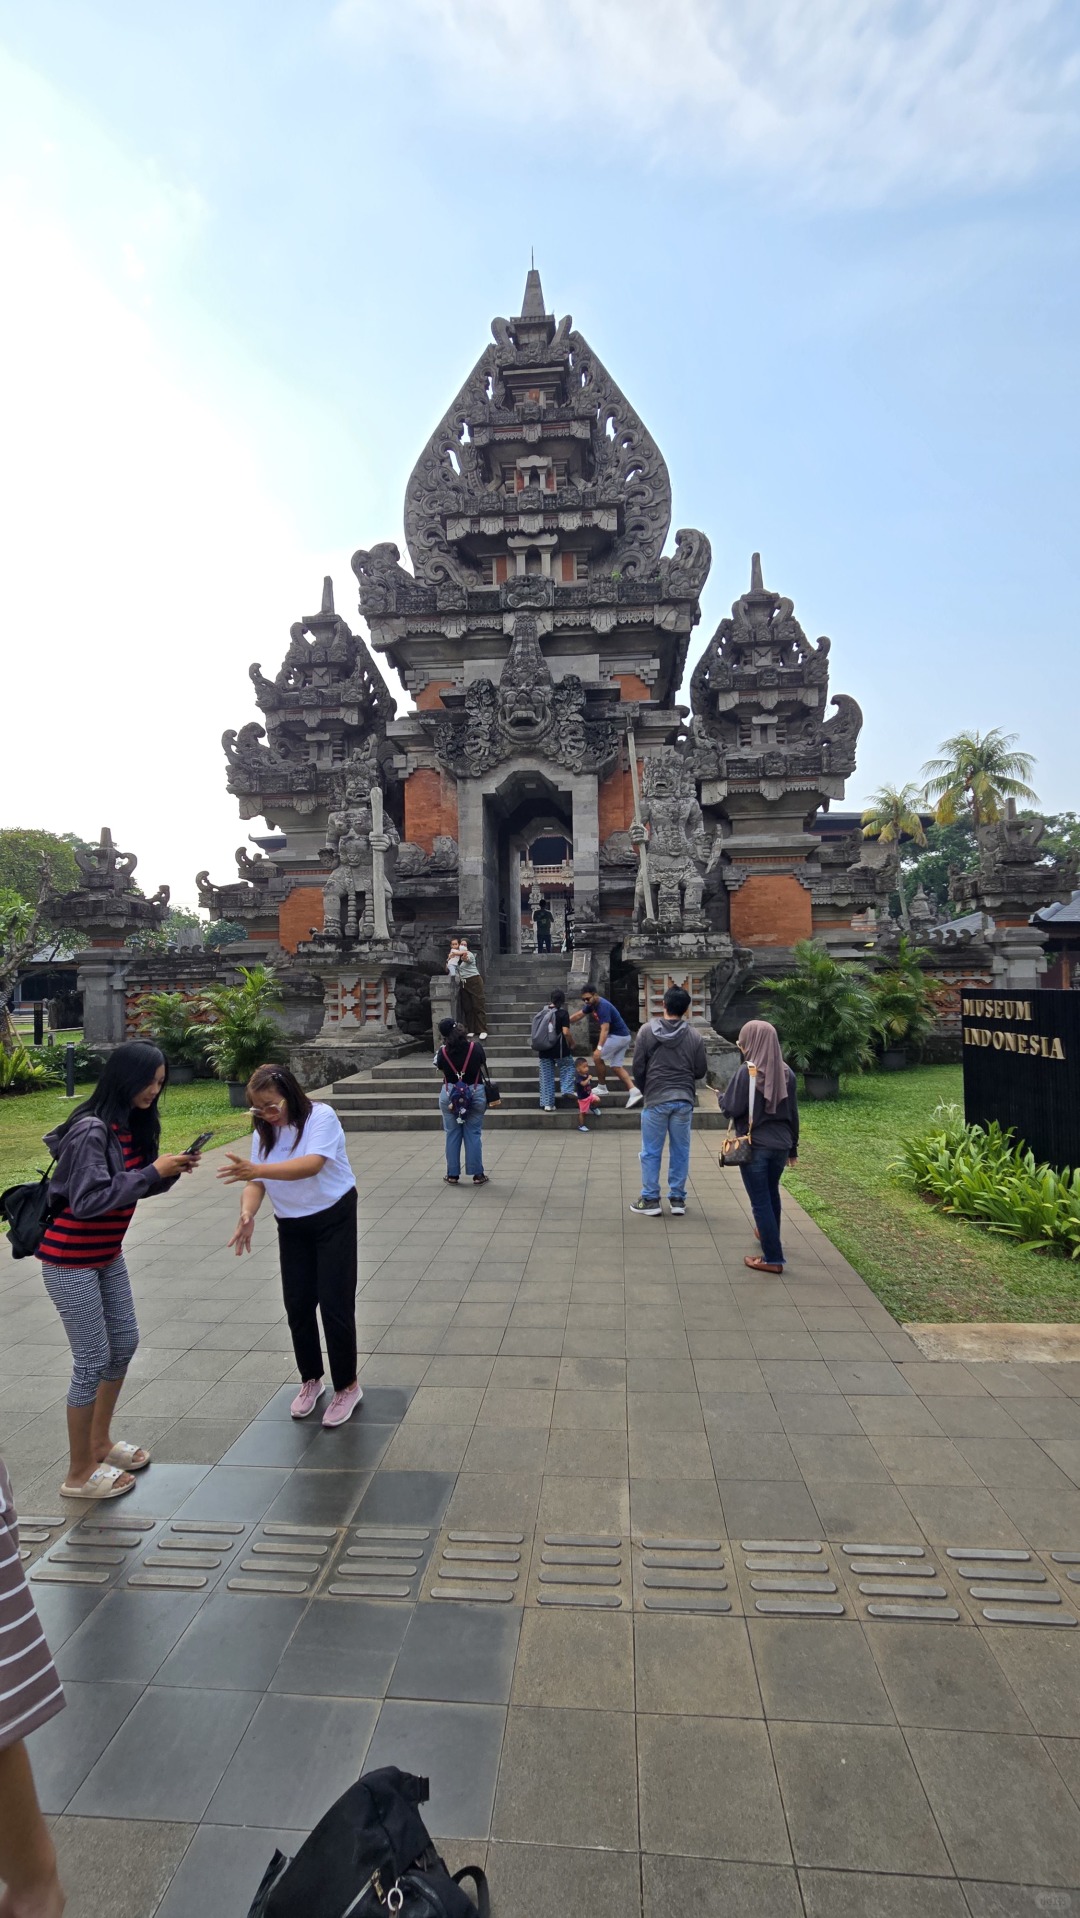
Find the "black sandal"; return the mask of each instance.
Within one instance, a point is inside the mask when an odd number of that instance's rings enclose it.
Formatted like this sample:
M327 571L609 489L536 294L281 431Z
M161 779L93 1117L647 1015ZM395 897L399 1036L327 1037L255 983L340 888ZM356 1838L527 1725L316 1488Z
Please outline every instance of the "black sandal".
M444 1175L443 1183L449 1183L456 1184L460 1182L459 1176L453 1177L449 1175Z
M474 1185L482 1185L489 1182L487 1175L474 1175L473 1180Z

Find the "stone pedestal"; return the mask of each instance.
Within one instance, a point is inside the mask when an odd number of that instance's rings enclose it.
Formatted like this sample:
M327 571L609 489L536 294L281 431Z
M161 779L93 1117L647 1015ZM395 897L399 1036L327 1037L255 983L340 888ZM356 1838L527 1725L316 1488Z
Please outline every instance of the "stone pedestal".
M407 949L393 941L372 941L350 954L314 953L310 947L303 952L305 967L323 983L323 1020L311 1043L290 1046L290 1064L303 1084L312 1088L367 1069L415 1048L417 1042L401 1032L396 1024L396 970L410 963Z
M127 1035L126 975L132 956L129 950L122 948L92 948L76 955L77 987L83 996L83 1034L86 1047L96 1051L110 1050L123 1043Z
M663 994L672 986L680 986L690 994L689 1022L702 1034L709 1060L709 1084L724 1088L741 1062L736 1047L716 1029L716 1023L737 985L751 972L753 955L735 947L726 935L687 932L659 937L640 930L623 944L624 963L634 966L638 973L640 1022L664 1015Z

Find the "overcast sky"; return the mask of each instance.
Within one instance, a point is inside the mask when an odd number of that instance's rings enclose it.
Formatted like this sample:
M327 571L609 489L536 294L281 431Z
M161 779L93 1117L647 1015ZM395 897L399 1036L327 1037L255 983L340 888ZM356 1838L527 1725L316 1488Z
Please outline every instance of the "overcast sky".
M1048 810L1080 805L1076 768L1078 167L1080 15L1069 0L566 0L544 9L514 0L186 0L0 0L0 421L0 559L5 661L0 822L96 834L103 823L140 858L139 879L192 903L196 869L232 879L232 851L250 831L225 791L220 732L255 716L247 665L277 671L293 620L318 606L323 573L334 575L340 609L358 626L350 552L400 534L403 489L415 457L487 340L490 316L517 311L532 246L551 309L572 314L656 436L675 483L675 522L707 531L715 558L690 662L747 581L752 549L811 634L832 636L833 690L857 696L867 716L849 801L913 776L949 732L997 725L1019 732Z

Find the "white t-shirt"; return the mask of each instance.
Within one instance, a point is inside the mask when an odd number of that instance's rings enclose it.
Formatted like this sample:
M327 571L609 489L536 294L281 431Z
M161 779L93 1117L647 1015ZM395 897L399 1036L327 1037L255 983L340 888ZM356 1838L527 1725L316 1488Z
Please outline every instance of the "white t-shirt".
M315 1102L300 1138L291 1124L281 1127L270 1151L265 1153L257 1133L253 1141L252 1159L255 1164L280 1162L312 1154L323 1155L325 1162L317 1175L295 1180L267 1180L264 1187L276 1216L284 1218L304 1217L327 1209L355 1187L355 1176L348 1160L345 1137L338 1117L330 1106Z

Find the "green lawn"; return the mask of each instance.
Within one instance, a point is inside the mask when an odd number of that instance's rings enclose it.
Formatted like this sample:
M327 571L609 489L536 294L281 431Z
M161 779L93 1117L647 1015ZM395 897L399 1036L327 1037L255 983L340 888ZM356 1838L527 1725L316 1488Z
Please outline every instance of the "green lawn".
M58 1088L0 1099L0 1189L33 1177L37 1168L46 1168L48 1161L41 1135L58 1125L73 1106ZM227 1086L220 1082L207 1080L167 1089L162 1102L162 1149L171 1151L182 1150L202 1131L214 1129L213 1148L250 1131L250 1122L246 1111L230 1108ZM92 1091L92 1083L77 1087L76 1103Z
M802 1133L799 1167L785 1176L788 1187L891 1312L900 1320L931 1321L1080 1322L1080 1273L1075 1262L1019 1250L1005 1240L945 1216L895 1182L886 1168L896 1157L900 1138L924 1129L939 1101L962 1103L961 1068L922 1067L900 1074L871 1074L846 1080L840 1100L824 1103L801 1102Z

